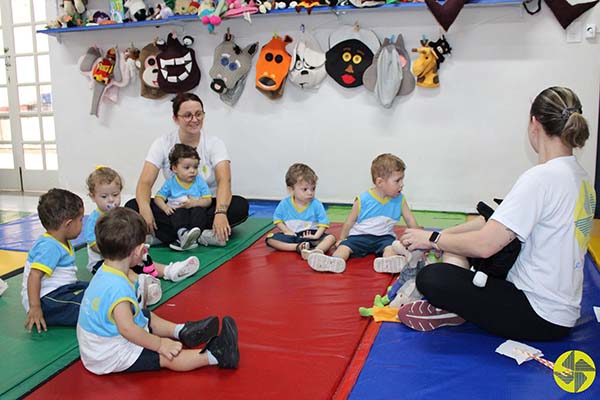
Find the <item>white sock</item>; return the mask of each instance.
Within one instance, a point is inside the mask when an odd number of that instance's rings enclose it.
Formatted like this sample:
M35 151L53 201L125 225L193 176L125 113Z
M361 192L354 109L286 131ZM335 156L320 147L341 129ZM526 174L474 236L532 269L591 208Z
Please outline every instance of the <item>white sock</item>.
M218 365L218 361L212 354L208 349L206 352L208 359L209 365Z
M183 329L184 325L185 324L176 324L173 334L173 337L177 339L179 339L179 334L182 329Z

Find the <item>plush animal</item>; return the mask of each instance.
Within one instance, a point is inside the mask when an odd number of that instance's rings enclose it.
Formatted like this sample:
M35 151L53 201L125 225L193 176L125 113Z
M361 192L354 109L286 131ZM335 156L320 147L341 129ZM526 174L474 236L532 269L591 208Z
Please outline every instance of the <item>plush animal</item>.
M251 19L250 15L258 12L258 6L257 8L253 0L245 1L247 0L227 0L228 9L225 13L225 17L230 18L242 16L246 20L251 24Z
M72 16L76 14L82 15L86 10L87 0L63 0L63 7L66 14Z
M290 63L289 80L293 83L304 89L317 89L328 74L325 68L326 57L315 37L307 32L303 32L298 39L290 45L292 62Z
M124 58L127 65L127 70L129 74L131 79L135 79L137 68L137 62L140 57L140 50L132 45L132 46L127 48L124 53Z
M409 54L405 47L402 35L398 34L395 44L388 38L384 39L384 43L375 55L373 63L368 67L363 76L364 85L366 89L374 92L377 98L382 105L387 108L390 108L396 96L411 94L415 87L415 79L410 71L411 63Z
M440 64L445 60L444 55L446 54L450 54L451 48L446 40L443 35L437 42L430 42L424 38L420 41L422 47L412 49L413 52L419 53L419 58L414 63L412 68L417 80L416 85L419 86L429 88L439 87L440 84L439 80L438 71Z
M247 77L252 65L252 58L257 51L259 43L257 42L251 44L242 49L233 40L233 35L226 33L223 42L215 48L214 55L214 62L209 74L212 79L210 86L212 90L219 94L221 100L225 103L231 106L235 105L242 93L244 89Z
M184 15L188 13L188 10L190 6L191 0L175 0L175 5L173 9L174 14L177 15Z
M172 9L163 3L159 3L156 5L156 9L154 14L151 19L158 20L163 19L167 19L172 16L174 15Z
M148 8L143 0L128 0L124 2L124 6L127 10L127 12L131 21L143 21L150 18L154 13L153 8Z
M82 73L92 80L92 104L90 112L91 115L99 116L99 107L102 99L106 99L116 103L118 99L118 88L126 86L130 80L130 76L127 70L127 66L123 54L119 51L117 47L109 49L103 57L100 48L94 47L89 48L86 53L79 60L79 68Z
M156 44L160 51L156 58L159 72L158 77L158 84L161 89L168 93L175 93L186 92L197 86L201 77L201 73L195 57L195 52L192 47L194 40L191 36L186 36L182 38L183 44L179 41L174 33L170 33L166 41L160 39Z
M226 0L219 0L216 5L213 0L203 0L198 10L198 15L202 23L207 26L207 29L209 33L213 32L216 26L220 25L222 20L221 17L225 12L227 8Z
M273 99L278 98L282 96L291 61L291 57L285 48L286 44L290 43L294 40L287 35L283 39L275 34L270 42L265 45L261 50L256 66L256 76L255 83L258 90Z
M141 87L141 96L150 99L160 99L167 95L166 91L161 90L158 84L158 79L159 71L157 58L156 58L160 51L155 42L152 42L141 49L139 58L136 62L136 66L138 67Z

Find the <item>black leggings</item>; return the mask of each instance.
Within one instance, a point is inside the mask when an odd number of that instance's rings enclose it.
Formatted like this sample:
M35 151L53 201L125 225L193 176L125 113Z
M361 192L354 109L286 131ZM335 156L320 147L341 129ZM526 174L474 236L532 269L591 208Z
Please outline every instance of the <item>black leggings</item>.
M151 199L150 204L153 215L158 229L155 232L156 237L164 243L171 243L177 240L177 229L173 224L171 217L165 214ZM247 200L243 197L234 195L232 197L230 205L227 212L227 216L230 226L233 227L242 223L248 218L249 204ZM211 229L213 224L215 214L216 202L216 198L213 198L211 206L206 209L205 218L202 218L205 226L197 226L202 230L207 229ZM139 212L139 208L135 198L128 201L124 206Z
M435 263L427 266L418 273L416 281L417 288L434 306L457 314L481 328L493 334L503 337L518 340L549 341L562 339L569 334L571 328L557 325L549 322L539 316L531 306L525 294L511 283L505 280L489 276L485 288L480 288L471 283L475 273L449 263Z

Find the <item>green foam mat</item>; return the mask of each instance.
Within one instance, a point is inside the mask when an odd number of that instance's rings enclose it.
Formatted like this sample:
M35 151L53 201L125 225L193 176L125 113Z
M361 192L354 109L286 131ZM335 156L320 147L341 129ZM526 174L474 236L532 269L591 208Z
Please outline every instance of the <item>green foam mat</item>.
M464 223L466 220L467 215L463 213L451 212L422 211L416 210L412 210L418 224L426 228L430 228L443 229ZM332 205L328 207L327 212L330 222L339 222L343 223L351 210L351 206L343 205ZM402 225L407 225L402 217L400 224Z
M75 329L71 327L50 327L47 332L39 333L35 332L29 333L24 329L25 313L21 303L21 290L22 274L6 280L10 288L0 297L0 353L3 359L2 364L6 366L0 369L0 399L16 399L27 393L75 361L79 356ZM247 248L273 227L270 219L251 218L233 230L233 235L225 248L203 247L188 252L176 253L164 247L151 248L151 254L157 262L166 263L185 259L191 255L197 255L202 266L194 276L177 283L161 280L163 295L161 302L152 308L156 307L194 283ZM91 279L91 274L86 270L87 258L87 251L84 247L76 252L79 279L86 281Z
M27 216L33 214L29 212L15 211L0 210L0 224L1 224L13 221Z

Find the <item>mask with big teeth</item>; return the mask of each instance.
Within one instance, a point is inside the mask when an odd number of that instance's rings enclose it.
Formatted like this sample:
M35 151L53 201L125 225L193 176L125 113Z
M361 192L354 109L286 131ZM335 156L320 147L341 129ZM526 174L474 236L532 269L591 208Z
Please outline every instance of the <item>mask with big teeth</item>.
M170 33L166 42L161 40L157 41L157 47L161 50L157 57L158 69L158 84L161 89L168 93L177 93L189 91L198 85L201 75L195 56L195 52L191 47L193 43L193 39L190 35L183 38L183 43L182 45L173 33Z

